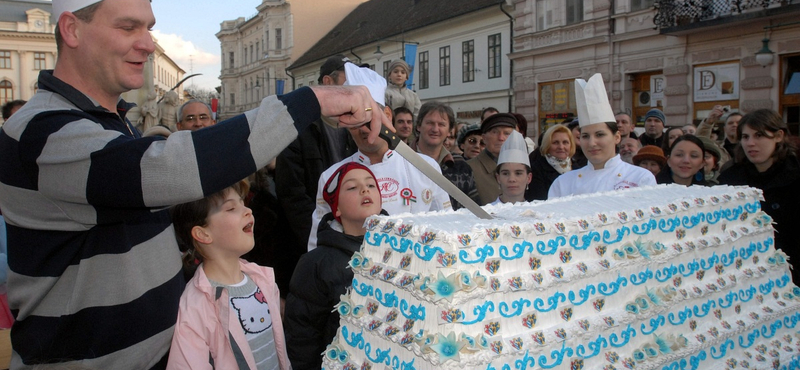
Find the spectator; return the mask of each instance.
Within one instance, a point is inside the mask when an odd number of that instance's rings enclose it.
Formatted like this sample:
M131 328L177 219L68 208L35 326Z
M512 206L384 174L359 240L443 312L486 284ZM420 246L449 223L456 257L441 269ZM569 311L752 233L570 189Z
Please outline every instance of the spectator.
M568 172L558 177L553 183L548 193L548 199L570 195L584 194L650 185L655 185L655 179L651 173L639 167L633 166L622 161L616 151L620 138L613 112L609 104L604 82L600 74L596 74L587 82L580 79L575 81L576 97L581 133L581 147L589 162L586 167Z
M686 124L688 125L684 125L681 129L684 135L685 134L692 135L696 135L696 131L697 131L696 127L692 124Z
M381 123L391 124L384 116L365 109L380 109L364 88L303 88L283 96L265 98L258 109L203 130L176 132L166 140L154 137L142 138L124 117L129 105L119 97L124 92L144 86L143 65L156 48L149 30L155 22L149 1L53 0L53 17L58 20L56 31L58 54L55 70L40 71L37 94L3 125L0 156L18 160L0 161L0 205L7 223L9 263L9 304L17 316L14 326L12 363L17 367L32 367L40 363L53 367L79 366L103 369L164 368L176 321L180 296L185 286L179 253L166 207L216 193L263 167L318 116L337 116L341 126L358 126L370 120L374 141Z
M11 100L2 106L2 117L4 122L8 120L11 116L23 106L27 102L24 100Z
M213 117L211 107L207 104L198 100L193 99L183 104L178 110L178 121L176 125L177 130L188 130L193 131L216 124L216 121Z
M567 125L573 136L573 142L575 143L576 149L575 154L571 158L572 164L571 168L574 170L582 168L586 166L588 162L587 158L581 149L580 144L580 126L578 118L576 118Z
M271 268L261 266L239 259L242 255L253 248L255 243L253 231L254 219L252 212L243 202L248 190L247 181L241 182L203 199L175 206L171 212L177 240L182 249L187 252L183 260L187 267L196 267L196 271L183 292L169 358L170 368L198 369L205 367L236 368L245 363L249 368L282 369L292 369L289 361L280 313L280 297ZM200 261L199 267L194 261Z
M503 144L498 159L498 164L495 171L495 176L501 191L500 196L491 204L516 203L525 201L525 193L531 180L532 176L530 164L528 156L527 145L522 135L518 132L512 132L508 139Z
M496 108L492 107L487 107L482 110L480 118L481 118L481 123L487 118L492 115L495 114L499 113L499 112Z
M645 133L639 137L642 144L642 146L649 145L655 145L663 148L664 136L664 128L666 124L666 118L662 111L656 108L653 108L646 113L645 118Z
M638 140L634 138L629 137L621 140L620 145L620 149L619 153L622 160L627 163L633 164L633 156L635 156L641 148L641 144Z
M633 164L649 171L656 177L666 165L667 159L664 154L662 149L654 145L648 145L642 147L637 154L633 158Z
M461 156L454 156L445 148L444 143L450 132L455 129L455 117L451 107L436 101L423 104L420 110L417 127L420 134L417 147L417 151L430 157L437 161L443 175L467 195L475 201L479 201L476 187L471 168ZM456 202L454 198L450 198L454 209L459 209L462 205Z
M469 160L478 156L485 147L485 143L482 136L480 125L476 124L472 124L460 129L458 136L458 144L462 151L465 160Z
M393 113L393 123L398 137L404 142L408 144L416 140L414 134L414 116L410 110L404 107L397 107Z
M679 127L671 127L666 130L663 136L666 138L662 144L662 149L669 158L669 152L673 142L680 136L684 135L682 129Z
M407 87L406 83L410 74L410 67L404 60L395 60L389 65L388 84L385 93L385 104L393 110L400 107L404 107L411 111L416 118L418 116L421 105L420 99L414 91Z
M457 144L457 125L453 125L455 126L450 130L446 139L445 138L444 146L452 155L462 157L463 153Z
M317 244L317 228L323 216L331 211L322 197L322 188L336 169L346 162L356 162L366 165L376 176L381 194L383 208L391 214L410 213L452 209L448 194L401 156L389 150L387 141L379 140L369 144L367 139L372 131L367 127L349 130L358 148L356 153L327 169L319 178L317 194L316 208L312 216L312 233L309 237L308 251L314 250ZM381 105L386 83L385 79L369 68L360 68L352 63L346 63L347 85L366 85L374 99ZM425 155L420 156L434 167L439 168L437 161ZM391 114L391 110L387 109L387 114Z
M381 213L381 193L374 175L366 166L355 162L346 162L336 169L324 186L323 198L332 211L323 217L319 226L318 236L319 244L317 248L305 254L299 261L292 278L290 292L287 302L286 325L289 356L294 369L320 369L322 361L321 354L333 339L339 327L340 313L334 309L351 284L354 273L347 265L354 253L360 250L365 232L364 225L367 217Z
M511 113L516 117L518 124L516 129L523 137L525 141L528 148L528 154L534 151L536 147L536 143L530 138L527 135L528 122L524 115L517 113Z
M738 146L739 142L737 131L738 129L738 125L743 116L738 112L732 112L726 117L723 129L725 136L723 143L723 148L729 153L731 157L735 157L736 147Z
M704 179L708 185L718 185L718 178L721 172L721 168L729 159L726 152L724 158L722 153L726 151L710 138L697 136L703 143L705 149L704 156Z
M735 149L738 144L737 133L738 124L742 117L742 114L738 112L732 112L725 118L723 126L724 138L720 144L725 150L728 156L736 161ZM707 117L700 124L697 131L697 135L708 137L719 143L719 138L714 136L718 131L717 123L723 116L727 112L727 108L720 105L715 105Z
M736 148L737 162L719 176L719 184L736 185L745 185L762 189L764 199L761 203L761 209L769 215L775 223L775 247L783 250L790 257L790 261L800 261L800 250L796 247L800 236L798 211L800 207L800 165L795 154L795 146L791 139L787 125L777 113L768 109L759 109L747 114L738 122L737 133L737 142L741 145ZM800 281L800 269L792 270L793 281Z
M634 125L631 118L629 114L625 112L619 112L615 114L615 119L621 138L623 141L627 138L639 139L634 130Z
M500 194L500 189L494 176L497 158L501 149L502 145L508 137L517 127L517 122L514 115L507 113L496 113L483 120L481 126L483 140L486 145L484 149L478 156L471 159L467 162L472 169L473 177L479 193L480 200L477 204L484 205L494 201Z
M529 159L532 171L532 179L524 198L529 201L538 200L546 200L549 189L554 180L560 175L570 171L572 163L570 158L574 155L576 148L573 135L567 127L563 125L553 125L544 133L541 147L536 151L530 154Z
M667 168L663 169L656 177L657 184L678 184L687 186L694 185L706 185L703 169L705 164L704 159L705 148L702 141L694 135L683 135L675 139L667 157Z

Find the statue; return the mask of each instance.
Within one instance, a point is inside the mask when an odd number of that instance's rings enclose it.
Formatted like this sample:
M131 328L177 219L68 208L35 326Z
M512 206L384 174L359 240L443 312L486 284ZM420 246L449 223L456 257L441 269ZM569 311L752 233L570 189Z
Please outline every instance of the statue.
M142 116L141 132L144 132L151 127L158 124L159 118L159 108L156 100L157 96L155 92L151 90L147 96L147 100L141 108L141 118Z
M176 91L170 91L165 94L164 98L159 107L160 124L164 125L174 132L176 129L177 117L177 113L179 102L179 97Z
M128 110L125 116L129 121L133 127L137 129L140 133L144 131L142 129L143 119L142 114L141 107L135 106Z

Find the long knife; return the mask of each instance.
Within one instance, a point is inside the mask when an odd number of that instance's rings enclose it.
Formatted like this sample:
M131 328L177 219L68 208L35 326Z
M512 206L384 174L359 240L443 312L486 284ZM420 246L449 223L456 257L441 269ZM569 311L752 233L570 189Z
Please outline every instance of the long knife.
M467 195L457 187L427 162L423 158L400 139L397 135L383 125L379 137L387 141L389 148L393 150L402 156L410 163L464 206L476 216L482 219L494 219L491 215L484 210Z

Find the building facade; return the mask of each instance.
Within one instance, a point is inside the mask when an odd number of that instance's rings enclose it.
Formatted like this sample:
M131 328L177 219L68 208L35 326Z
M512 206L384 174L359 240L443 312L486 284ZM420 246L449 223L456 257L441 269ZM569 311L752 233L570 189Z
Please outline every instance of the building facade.
M458 120L471 123L478 122L482 109L491 106L503 111L510 111L513 94L511 87L512 67L507 56L511 50L511 29L512 9L506 1L478 1L466 2L447 0L432 2L396 2L388 0L372 0L359 6L310 50L289 67L296 87L316 85L320 67L329 56L341 54L358 63L367 64L378 73L387 76L390 63L400 58L414 64L411 86L423 102L436 100L449 104L456 114Z
M716 0L689 3L681 0L565 0L515 0L514 50L510 57L514 64L515 109L536 123L536 135L551 125L571 119L576 115L573 80L577 78L588 79L593 73L602 73L614 111L628 111L640 124L647 110L656 107L663 109L669 126L680 126L704 119L714 105L719 104L744 113L759 108L771 108L781 113L796 134L798 118L800 72L800 4L778 0L756 1ZM766 34L775 60L764 67L757 62L756 55Z
M220 31L216 35L221 44L221 66L220 117L224 119L257 107L261 100L266 96L290 91L292 87L286 69L298 55L302 55L320 38L361 2L366 0L335 0L322 2L311 0L264 0L256 7L257 13L251 17L225 21L221 23Z

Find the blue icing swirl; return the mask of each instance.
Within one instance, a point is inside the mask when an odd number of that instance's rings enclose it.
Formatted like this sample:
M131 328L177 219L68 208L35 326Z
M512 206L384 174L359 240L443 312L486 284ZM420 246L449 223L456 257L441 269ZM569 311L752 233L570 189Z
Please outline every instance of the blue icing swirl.
M604 243L609 244L613 244L619 242L626 236L630 234L630 228L624 226L622 228L617 229L616 234L617 235L616 239L611 240L611 234L608 230L604 230L602 239Z
M483 246L485 247L475 248L475 259L469 260L469 253L465 250L461 250L459 253L459 259L462 263L469 264L481 264L485 262L486 258L494 255L494 248L488 245Z
M720 345L719 350L716 348L712 346L710 349L711 355L712 358L716 359L720 359L726 356L727 350L732 350L736 347L734 343L731 339L727 339L725 342ZM717 352L721 353L717 356L716 354Z
M531 307L531 301L527 299L521 298L511 303L511 308L515 310L510 313L508 303L502 301L499 305L499 311L502 316L508 318L518 316L522 314L524 307Z
M642 334L646 334L647 335L651 334L661 326L665 325L665 318L662 314L658 316L650 319L649 324L650 322L651 330L646 330L646 326L644 322L641 325L641 330Z
M601 238L599 233L595 231L590 231L586 233L586 234L579 238L577 235L572 235L569 240L570 245L575 249L579 250L583 250L587 249L590 245L592 241L599 242ZM583 243L579 246L579 240Z
M473 309L473 312L476 316L474 320L468 321L460 321L458 322L464 325L471 325L484 320L487 312L494 312L495 307L493 301L486 301L483 305L477 306Z
M663 232L670 233L674 231L676 227L681 225L680 219L677 217L673 217L675 218L671 218L663 219L659 220L658 225L659 229Z
M609 337L609 341L611 346L618 348L625 346L630 340L636 336L636 330L631 327L629 324L626 329L621 332L619 337L616 333L612 333Z

